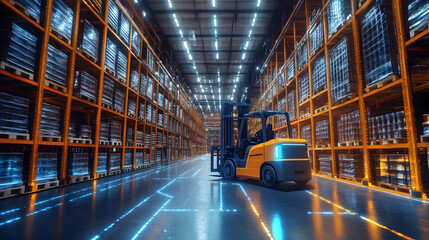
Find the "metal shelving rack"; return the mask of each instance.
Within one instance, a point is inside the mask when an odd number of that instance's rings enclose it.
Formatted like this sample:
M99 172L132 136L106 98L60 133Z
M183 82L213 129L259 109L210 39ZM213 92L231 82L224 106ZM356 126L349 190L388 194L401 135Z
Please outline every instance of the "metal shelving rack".
M363 177L351 179L344 179L354 181L358 184L368 185L372 187L384 187L394 190L409 193L413 196L427 198L429 188L423 177L428 170L422 169L428 155L421 157L418 151L429 147L428 143L421 143L417 131L416 121L420 116L415 115L415 104L412 96L418 91L428 91L428 73L424 74L411 75L410 64L410 55L413 48L418 50L428 50L425 39L429 34L429 29L424 29L411 38L409 37L407 18L407 0L392 0L392 19L394 23L400 71L400 77L367 91L363 71L363 65L361 49L360 21L377 1L373 0L360 1L349 0L351 5L351 16L332 34L328 37L326 10L330 0L295 0L294 5L294 10L284 26L268 56L262 66L260 81L260 97L256 100L252 100L252 110L263 109L273 109L282 99L286 97L286 110L288 106L287 95L292 89L296 91L299 86L297 78L308 71L310 78L310 98L299 103L298 94L295 94L295 103L298 108L297 113L298 117L292 122L292 128L297 129L299 138L302 136L300 131L303 126L311 125L313 146L309 148L313 161L313 172L322 173L317 158L318 154L328 154L332 155L331 164L332 171L327 175L340 179L338 158L339 154L363 154ZM345 36L349 37L352 42L351 47L348 52L352 57L356 81L356 91L351 97L335 104L331 96L331 79L329 65L329 50ZM390 142L386 144L372 145L369 140L367 108L372 107L378 108L391 103L405 112L406 137L403 142ZM388 152L408 154L411 186L405 187L393 185L380 184L376 179L375 154ZM277 87L282 74L288 75L287 67L291 59L297 61L296 50L303 37L309 42L308 30L312 29L318 21L322 21L324 33L324 40L321 48L311 53L308 44L308 63L299 70L295 65L294 76L291 80L286 79L285 87ZM361 141L354 144L346 145L337 144L336 129L336 118L342 114L352 112L359 109L360 117ZM327 85L325 89L318 90L314 93L312 87L312 64L321 56L325 56ZM325 119L329 120L330 131L330 145L314 146L315 140L315 122ZM310 23L309 18L313 11L320 9L316 17L312 16L315 20ZM278 135L287 130L283 125L275 129ZM310 107L310 114L302 115L299 110ZM279 90L274 93L269 93L273 88Z
M136 151L149 152L150 165L155 164L152 162L154 149L162 150L162 163L172 162L196 155L205 153L205 128L201 116L191 104L191 100L177 82L173 81L169 88L161 84L156 75L147 68L145 55L148 48L154 56L157 63L155 71L166 73L170 79L180 79L180 75L171 75L172 66L168 65L168 58L163 62L155 52L160 52L161 44L154 35L155 31L149 22L142 20L133 5L133 1L127 0L115 1L130 22L130 31L137 29L140 36L142 49L140 57L132 51L131 34L128 43L122 40L107 23L109 1L104 1L99 15L86 0L64 1L72 9L74 14L72 35L70 45L51 32L51 19L53 0L42 1L42 18L37 22L24 11L15 1L1 0L2 12L10 14L10 22L17 21L24 24L39 36L38 55L36 60L37 65L33 81L4 70L0 68L0 73L2 77L2 91L29 98L34 106L30 119L31 139L27 140L0 138L0 145L13 149L17 146L24 148L27 152L24 165L29 167L23 173L26 192L33 192L38 190L38 184L36 180L37 158L39 148L52 147L58 148L61 156L58 160L59 165L58 178L60 185L68 184L72 182L67 175L67 160L69 150L73 148L84 148L93 153L88 179L104 176L97 174L97 162L99 149L110 151L121 151L121 171L129 171L124 168L125 149L133 153L132 171L136 169L135 161ZM69 62L67 68L67 85L64 91L45 85L45 72L47 60L48 43L53 43L69 55ZM42 106L43 102L53 103L63 108L63 115L61 132L62 136L61 141L42 141L39 137ZM130 70L132 62L139 66L135 70L154 80L154 92L162 92L171 105L177 105L177 111L162 107L133 89L129 87L130 75ZM98 63L93 61L78 50L79 20L90 18L99 31L100 39ZM128 59L126 84L122 82L107 72L104 67L106 43L108 34L125 53ZM73 111L83 114L88 121L95 119L95 127L93 127L93 140L91 144L73 143L68 142L70 119ZM97 76L98 88L95 102L87 101L73 95L74 74L76 70L85 70ZM125 112L118 112L102 106L103 78L108 75L125 93ZM133 99L138 107L141 102L144 106L149 103L155 108L157 113L162 112L168 116L168 125L160 126L148 123L141 119L137 118L137 114L131 116L127 114L128 99ZM122 145L102 145L99 140L100 120L113 119L122 122ZM136 130L163 132L162 145L136 146ZM134 131L134 142L130 145L125 144L127 126L131 126ZM174 122L173 127L169 122Z
M215 113L212 115L206 115L204 121L207 132L206 136L207 140L206 139L207 145L207 152L211 152L211 147L213 146L215 147L220 146L220 129L221 127L220 114Z

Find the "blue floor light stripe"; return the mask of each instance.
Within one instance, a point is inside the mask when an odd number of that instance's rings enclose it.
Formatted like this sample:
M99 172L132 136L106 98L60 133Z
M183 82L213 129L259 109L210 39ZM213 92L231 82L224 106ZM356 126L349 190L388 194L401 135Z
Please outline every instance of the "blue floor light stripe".
M134 240L138 238L139 236L143 231L150 223L163 209L171 200L170 198L169 200L168 200L162 205L160 209L157 210L139 230L133 237L132 240Z

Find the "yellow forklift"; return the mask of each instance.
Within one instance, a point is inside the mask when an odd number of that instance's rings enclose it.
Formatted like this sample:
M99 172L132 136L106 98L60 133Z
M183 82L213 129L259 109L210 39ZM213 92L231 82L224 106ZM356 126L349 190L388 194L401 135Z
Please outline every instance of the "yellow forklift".
M222 101L221 118L221 147L212 147L211 156L211 172L218 172L226 180L233 180L237 177L253 179L262 181L266 187L275 187L279 182L288 181L294 181L300 185L306 185L311 179L311 167L306 140L302 139L292 139L291 134L290 118L288 112L269 110L263 110L247 113L250 105L231 101ZM272 117L281 117L286 121L287 127L288 138L275 138L270 125L266 123ZM257 133L249 134L248 129L249 125L260 130Z

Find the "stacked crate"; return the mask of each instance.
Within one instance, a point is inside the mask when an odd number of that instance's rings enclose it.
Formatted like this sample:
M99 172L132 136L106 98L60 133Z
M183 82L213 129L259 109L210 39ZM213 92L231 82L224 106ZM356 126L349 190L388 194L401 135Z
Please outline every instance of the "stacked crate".
M326 67L326 63L325 56L322 55L316 59L312 65L311 72L312 70L312 81L313 95L314 95L322 91L327 88Z
M317 20L314 21L316 21L309 31L309 36L310 52L310 56L314 56L317 52L323 46L324 40L324 36L323 21L322 17Z
M107 152L99 152L98 154L97 169L96 173L103 173L108 171L108 157Z
M115 32L117 32L119 27L119 17L120 11L119 13L119 8L113 0L109 0L108 9L108 25L110 25Z
M309 147L313 146L312 145L311 128L311 126L310 125L306 125L302 127L301 128L301 138L306 140Z
M130 76L129 84L130 88L131 88L137 92L138 92L139 86L139 82L138 84L139 78L139 76L137 71L136 70L132 70Z
M138 151L136 152L135 165L136 167L140 167L143 166L144 160L144 153L142 151Z
M116 66L116 77L121 81L124 83L126 83L127 79L127 64L128 59L126 55L120 50L118 49L117 53Z
M319 162L320 172L326 174L331 174L332 170L332 158L330 154L318 154L318 158Z
M360 114L359 110L357 110L352 112L340 115L338 120L337 121L337 131L338 145L343 147L343 143L354 142L354 145L360 145L362 137L361 130Z
M97 79L94 77L89 73L85 71L77 71L75 76L74 87L74 94L78 97L91 102L95 103L97 98L97 90L98 88Z
M321 148L331 147L330 146L330 140L329 121L326 119L322 120L315 123L315 135L316 147Z
M152 105L149 103L147 103L146 106L146 117L145 119L147 123L151 123L152 121Z
M109 140L109 125L108 121L101 121L100 124L99 137L99 141L102 142L107 143Z
M98 51L99 37L99 33L97 29L87 20L86 19L81 21L81 25L83 26L83 31L80 31L81 37L80 35L81 41L79 48L88 56L88 55L96 61L98 58Z
M134 129L131 127L127 127L126 130L126 143L128 146L132 146L134 142Z
M128 109L127 113L129 117L135 118L136 116L136 104L135 100L132 99L128 99Z
M399 185L397 186L410 187L411 185L410 176L409 159L408 154L374 154L375 165L376 173L375 172L377 182L380 184Z
M410 32L410 37L414 37L421 29L425 29L425 23L427 27L427 25L429 20L429 14L427 14L429 10L429 2L426 0L410 0L412 1L408 1L408 20Z
M296 112L295 95L295 89L293 89L293 90L289 92L287 98L288 112L290 116L291 121L296 120L297 116L296 115L297 110Z
M300 75L299 75L298 79L299 87L299 102L300 104L304 102L309 99L310 94L309 83L309 76L308 71L305 71L305 72Z
M0 152L0 189L8 188L18 186L23 184L23 169L24 157L24 153L20 153L16 152L14 153L10 153Z
M57 179L57 168L58 154L53 152L39 152L37 158L36 182L45 182L55 180Z
M140 147L144 146L144 141L145 135L144 131L137 130L136 137L136 144L139 148Z
M109 76L104 76L103 84L102 99L102 104L106 107L110 107L110 109L113 105L113 100L115 89L114 79L113 81Z
M145 121L145 104L143 102L139 102L138 115L138 119L142 121Z
M126 149L124 159L124 168L130 168L132 167L133 157L132 149Z
M108 121L109 125L109 138L110 144L115 145L120 144L118 145L122 145L122 124L119 122L114 120L110 120Z
M105 58L105 68L110 74L115 75L116 71L116 64L117 52L117 47L115 43L109 39L109 36L106 41Z
M29 16L33 19L38 23L40 22L41 4L41 0L17 0L25 9L24 13L28 12Z
M46 79L52 82L61 86L66 87L67 83L66 84L67 78L67 69L68 57L67 55L56 48L49 44L48 47L48 51L47 62L46 66L45 79Z
M289 83L295 75L295 61L293 53L289 58L288 60L288 64L286 69L287 75L287 82Z
M362 154L339 154L338 157L339 173L340 177L341 177L354 180L359 180L364 178L363 158Z
M328 4L326 8L326 12L329 38L331 38L334 33L338 31L351 16L351 1L347 0L331 0Z
M89 158L89 153L85 152L80 152L84 149L76 149L77 152L69 152L68 157L67 165L68 165L67 171L69 176L77 177L78 176L84 176L89 174L88 166Z
M141 49L141 39L140 35L136 29L134 28L132 28L132 36L131 43L132 51L139 57L140 57Z
M27 99L1 92L0 93L0 134L7 136L9 138L10 135L15 135L15 138L23 138L29 140L29 111L29 107L30 101Z
M123 91L118 88L115 88L113 103L113 108L122 113L124 112L124 107L125 95Z
M112 152L111 154L110 152L109 159L110 164L109 169L111 171L115 171L120 170L121 166L120 167L121 159L121 152Z
M51 22L51 31L55 32L61 39L65 41L69 44L71 44L72 31L74 14L72 9L66 4L61 0L54 0L53 2Z
M368 124L369 138L372 144L379 144L380 141L385 140L390 140L386 143L393 143L398 143L395 141L405 141L406 136L405 121L404 111L381 111L384 113L376 112L368 112Z
M60 128L61 118L61 107L50 104L44 102L42 106L42 111L40 127L40 135L43 136L50 136L59 137L60 140L61 138Z
M307 63L308 61L308 53L307 40L307 36L304 36L302 40L298 43L296 48L297 56L297 68L299 72Z
M122 13L121 16L120 26L119 33L120 37L128 44L130 40L130 22L124 13Z

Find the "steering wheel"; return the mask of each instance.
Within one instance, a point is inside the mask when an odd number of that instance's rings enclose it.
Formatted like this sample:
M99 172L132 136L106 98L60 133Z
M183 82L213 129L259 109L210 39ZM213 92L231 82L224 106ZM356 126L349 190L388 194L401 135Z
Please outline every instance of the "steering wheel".
M256 134L251 134L248 136L252 139L256 139L257 138Z

